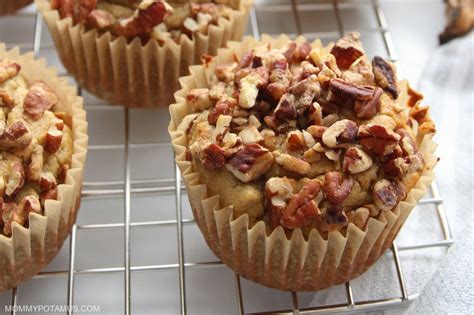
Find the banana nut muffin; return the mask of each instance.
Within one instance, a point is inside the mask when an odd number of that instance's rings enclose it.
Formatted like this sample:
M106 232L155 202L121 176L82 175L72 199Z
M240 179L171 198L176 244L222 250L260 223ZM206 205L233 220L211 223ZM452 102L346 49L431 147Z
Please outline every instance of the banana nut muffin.
M70 168L73 148L72 128L72 118L69 113L52 111L59 100L58 96L43 82L29 82L20 74L21 66L12 60L4 59L0 61L0 208L0 234L11 237L13 221L27 228L29 212L43 214L44 200L57 198L57 185L65 182L66 172Z
M83 23L89 28L95 28L105 31L109 31L118 36L132 37L139 36L144 40L154 38L161 42L171 39L179 42L182 33L192 38L194 31L206 34L210 25L215 25L220 17L228 18L232 7L224 4L206 3L195 3L191 1L173 1L168 2L159 0L51 0L52 8L59 10L61 18L72 17L75 23Z
M219 194L222 206L233 206L234 218L247 213L252 224L264 219L269 230L282 225L287 232L300 227L307 236L314 227L323 235L334 230L343 231L351 222L363 230L369 217L377 217L381 212L393 210L416 183L426 166L418 148L424 136L435 132L435 127L428 114L428 108L419 106L420 95L408 88L410 96L407 101L398 98L400 88L394 64L377 56L370 62L364 52L358 33L350 33L328 48L314 48L307 42L302 43L290 42L282 49L275 49L267 45L253 49L231 63L217 65L207 88L192 89L187 95L186 101L194 113L185 117L178 127L187 137L187 160L192 161L194 170L199 172L201 181L208 187L210 195Z

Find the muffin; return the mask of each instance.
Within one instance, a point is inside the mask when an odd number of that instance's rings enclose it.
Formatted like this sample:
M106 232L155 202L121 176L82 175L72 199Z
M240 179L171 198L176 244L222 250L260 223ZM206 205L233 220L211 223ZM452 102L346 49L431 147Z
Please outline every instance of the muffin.
M32 3L34 1L32 0L0 0L0 16L13 14L14 13L18 10L23 8Z
M66 79L57 78L55 71L46 68L43 61L35 61L32 54L20 55L18 49L7 51L2 43L0 50L0 202L0 291L14 287L24 280L39 272L55 255L68 235L74 222L79 205L84 161L85 163L87 140L85 114L82 108L82 99L76 96L74 88L66 84Z
M191 68L191 76L181 79L182 89L176 93L176 103L170 106L171 120L169 128L178 163L184 179L195 218L209 246L220 259L241 276L276 289L299 291L322 289L354 278L373 264L390 245L410 212L425 193L433 178L432 170L437 160L433 154L435 146L431 139L436 130L427 107L421 105L422 95L411 89L405 81L398 82L395 65L379 56L369 60L364 51L358 33L351 33L324 48L319 40L311 44L301 37L293 42L283 35L276 40L264 35L262 42L247 37L242 43L233 42L205 65Z
M66 69L74 76L81 86L93 94L115 104L131 107L147 107L168 106L172 101L172 93L178 89L178 77L187 73L188 65L200 63L202 54L216 54L218 47L224 47L227 40L239 40L243 34L252 0L205 1L183 1L139 0L120 1L118 0L90 1L89 6L81 5L79 1L37 0L38 9L42 12L53 38L60 57Z

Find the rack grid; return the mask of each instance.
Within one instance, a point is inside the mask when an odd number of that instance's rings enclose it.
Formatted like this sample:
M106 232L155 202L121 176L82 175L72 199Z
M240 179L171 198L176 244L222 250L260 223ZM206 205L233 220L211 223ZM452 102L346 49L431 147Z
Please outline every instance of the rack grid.
M123 180L99 181L85 181L83 188L83 199L96 198L100 199L117 197L122 197L124 201L123 207L124 223L86 224L74 225L69 240L69 265L67 270L43 272L34 278L40 278L60 276L67 277L67 306L74 306L76 275L107 273L123 273L124 289L123 299L125 314L132 314L131 299L131 273L139 271L162 270L170 269L177 270L179 275L179 297L181 314L187 314L186 286L185 275L187 270L198 268L215 268L222 265L220 261L198 262L185 262L184 250L183 226L193 224L195 220L183 218L182 201L185 190L181 182L178 167L174 171L174 178L133 180L131 176L130 150L138 148L170 147L169 142L132 142L130 134L130 114L128 109L124 109L124 144L93 144L89 146L89 151L116 150L123 150ZM388 58L396 63L398 56L382 8L378 0L326 0L280 0L276 1L266 0L257 2L250 15L250 34L259 39L261 26L256 12L288 12L294 20L295 33L287 35L294 37L301 34L310 39L317 38L335 38L343 35L348 29L344 27L344 22L341 12L341 6L369 6L378 23L375 29L358 29L362 32L371 32L380 34ZM346 312L351 313L386 309L406 306L415 300L419 294L409 294L401 265L399 252L437 247L449 247L453 242L447 216L435 181L431 187L431 196L423 199L420 204L430 204L435 206L438 219L442 234L442 240L407 246L397 246L395 242L391 249L401 295L383 299L356 301L354 292L350 282L345 283L347 303L299 308L298 292L291 292L292 309L273 311L282 314L302 314ZM123 229L124 233L123 247L124 251L123 266L87 269L78 269L75 264L76 237L78 230L96 230L101 231L108 229ZM130 237L130 227L169 226L176 227L178 259L178 264L132 265L130 257L131 248ZM162 220L131 222L132 196L144 194L160 194L173 192L176 209L176 220ZM304 32L302 24L301 13L308 9L315 10L331 10L335 17L337 29L321 32ZM7 47L19 46L23 49L32 49L37 57L43 47L52 48L51 44L42 44L43 21L39 13L34 13L35 19L33 44L27 43L7 43ZM245 313L240 276L234 275L235 295L239 314ZM117 107L98 104L85 104L90 117L98 109L108 111L123 110ZM21 288L11 290L11 306L17 305ZM29 13L21 13L21 15L32 15ZM83 92L78 87L78 93ZM71 308L67 314L72 314ZM14 307L11 314L15 314Z

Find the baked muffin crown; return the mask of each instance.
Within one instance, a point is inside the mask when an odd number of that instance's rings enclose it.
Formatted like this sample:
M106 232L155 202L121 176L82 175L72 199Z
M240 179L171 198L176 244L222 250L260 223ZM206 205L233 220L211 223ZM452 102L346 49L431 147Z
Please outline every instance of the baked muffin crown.
M21 225L28 226L28 220L30 212L43 214L45 200L57 198L57 186L65 182L66 174L70 167L73 149L72 118L70 114L63 112L53 112L54 106L59 102L59 98L53 90L43 81L30 82L20 74L21 68L20 63L4 58L0 63L0 202L0 234L11 237L12 231L12 224L16 222Z
M202 3L191 1L138 0L118 0L86 1L74 0L70 1L58 0L51 0L51 7L59 11L61 18L72 17L75 24L82 23L88 28L94 28L104 31L108 31L117 36L123 36L128 38L139 37L145 40L153 38L161 42L171 39L179 42L182 34L191 38L195 32L206 34L210 26L217 24L219 18L229 18L231 12L239 4L234 1L221 1L217 3L212 2Z
M306 231L316 228L322 233L344 229L351 221L363 230L369 217L377 217L381 211L391 211L415 184L426 166L417 149L424 136L435 131L426 107L420 107L421 96L409 88L411 95L407 101L398 98L400 88L394 65L380 57L376 57L370 62L364 52L358 33L351 33L327 48L314 47L309 43L290 42L280 50L266 45L247 52L233 62L216 66L208 87L191 90L187 96L187 103L195 112L184 118L177 128L188 137L187 156L213 194L220 194L224 205L233 205L235 217L247 212L252 222L264 220L270 228L281 226L287 229L301 228Z

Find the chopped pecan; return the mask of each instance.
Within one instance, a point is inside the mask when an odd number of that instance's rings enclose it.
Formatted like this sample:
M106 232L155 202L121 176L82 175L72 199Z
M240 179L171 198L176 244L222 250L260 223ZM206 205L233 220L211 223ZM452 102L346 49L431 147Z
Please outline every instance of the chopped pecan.
M62 139L62 131L54 128L52 128L47 132L44 147L47 153L53 154L56 153L59 149L61 145Z
M355 61L364 54L362 46L360 42L360 34L356 32L353 32L346 35L342 38L338 40L331 50L331 54L336 57L337 64L339 68L344 69L348 69L352 64Z
M7 59L4 59L0 61L0 84L1 84L14 77L18 74L21 69L21 66L17 63L11 60Z
M292 41L285 46L283 51L282 53L285 57L288 63L291 63L293 60L293 55L297 47L297 43Z
M372 197L376 206L384 211L388 211L393 209L397 205L399 201L403 200L406 196L406 190L405 186L401 183L396 181L390 181L386 179L383 179L376 182L373 190Z
M296 98L295 106L298 114L302 114L313 102L315 98L321 94L321 88L316 75L313 75L305 79L304 79L292 86L291 91Z
M366 226L369 217L370 217L370 210L364 207L360 207L353 211L349 211L346 215L347 215L348 221L356 225L359 229L364 230Z
M314 137L312 138L321 139L322 139L323 135L327 130L328 128L324 126L311 125L305 130Z
M98 9L96 9L91 11L89 15L88 20L92 27L102 29L111 27L114 24L115 20L114 16L110 13L104 10Z
M215 143L210 143L203 151L203 167L207 170L222 170L225 164L225 153L223 149Z
M245 68L249 67L252 63L255 54L254 50L250 50L242 56L239 62L239 68Z
M15 161L10 167L7 180L5 194L10 197L18 193L23 186L25 182L25 175L24 168L21 162L17 161Z
M401 136L400 145L400 146L403 151L403 155L408 156L408 155L412 155L418 152L418 148L414 138L409 134L407 130L403 129L397 129L395 132Z
M404 157L399 157L395 159L390 160L383 165L383 169L385 174L390 177L397 178L401 178L409 174L419 171L423 166L423 162L422 158L418 155L411 155Z
M340 106L349 105L353 105L358 118L368 119L373 117L380 109L380 98L383 93L381 88L370 86L358 86L344 81L340 79L332 79L329 83L329 87L331 92L329 101Z
M62 121L57 123L57 128L60 130L62 130L65 124L71 128L73 127L73 119L72 115L66 112L55 111L54 114L58 119Z
M12 229L12 223L15 222L23 226L26 224L29 213L33 212L34 213L42 213L41 205L37 197L31 195L29 196L25 196L18 204L15 208L13 212L9 222L4 226L4 231L6 235L11 235Z
M299 193L293 196L289 201L287 206L283 209L280 222L284 227L292 229L298 228L306 225L311 222L311 220L321 215L321 213L314 199L317 196L321 189L320 183L316 180L309 180L304 186Z
M149 33L155 26L161 24L165 17L166 17L173 12L172 7L164 1L142 1L138 6L134 14L127 18L120 20L120 22L114 24L113 30L115 34L120 36L131 37L143 34Z
M256 143L255 143L245 145L230 159L226 165L226 169L228 170L241 181L246 183L257 179L268 171L273 163L273 155L268 150Z
M357 174L365 171L369 169L373 165L373 161L371 157L363 150L356 147L351 147L346 150L344 157L343 164L343 171L352 174Z
M59 99L53 90L45 83L40 81L41 82L37 82L30 86L29 90L24 100L24 111L30 116L34 119L39 119L43 114L45 110L48 110L58 103Z
M318 81L323 89L326 90L329 88L330 81L333 79L337 78L337 74L327 66L325 65L324 64L321 70L318 74Z
M391 94L394 99L397 99L399 94L398 90L398 86L396 72L394 65L388 62L381 57L377 56L373 58L372 65L373 71L377 84L386 91Z
M311 169L311 165L307 162L299 158L285 153L281 153L277 151L274 151L273 154L275 157L275 162L279 165L284 169L291 172L301 175L305 175L308 174Z
M186 97L187 99L187 103L196 111L202 111L211 107L213 103L210 97L209 93L209 89L205 88L196 88L198 89L193 89L188 93Z
M44 160L43 156L44 150L42 146L38 144L36 144L33 148L31 156L31 160L28 167L28 179L31 181L40 181L40 178L41 174L44 164Z
M358 131L358 128L356 123L352 121L347 119L342 119L344 120L337 121L333 124L324 132L322 136L322 140L325 145L330 148L336 148L340 147L345 144L349 143L353 143L356 139Z
M231 115L233 111L237 104L237 101L233 98L224 98L217 102L215 106L210 112L208 118L208 120L209 124L214 125L216 124L219 117L219 116L224 115Z
M294 151L300 151L306 148L306 143L303 135L301 131L297 130L296 131L292 131L287 135L286 142L286 149L291 152Z
M43 207L44 205L46 200L56 200L57 198L57 186L52 189L47 191L42 192L40 198L40 202Z
M400 136L394 132L388 129L384 126L375 124L368 124L359 127L358 137L359 136L361 145L373 153L381 156L385 156L391 154L395 149L398 145L398 141L400 140Z
M14 99L11 94L4 90L0 90L0 100L1 100L3 105L9 108L12 108L14 105L15 100Z
M220 64L216 66L215 71L214 71L217 78L221 81L229 83L233 82L235 77L234 74L238 66L238 64L234 62L235 63Z
M340 205L335 205L331 204L326 208L325 217L326 221L330 224L334 224L346 226L348 222L347 214L343 211L343 207Z
M257 143L263 141L264 139L263 137L260 133L258 129L255 125L248 125L248 126L243 129L243 130L239 132L238 136L242 139L243 144Z
M325 179L323 189L324 194L329 202L334 205L343 203L342 202L346 199L350 192L354 184L352 177L345 177L340 173L336 171L332 172L325 173Z
M311 125L316 125L321 126L323 123L323 115L321 105L317 102L313 102L313 104L309 107L308 114L308 124Z
M310 53L312 48L310 43L309 42L306 42L299 44L293 53L292 59L295 61L300 61L304 60L308 57Z
M295 97L291 94L285 94L281 99L280 101L275 109L274 114L273 114L276 119L284 121L296 119L297 115L297 114L295 106Z
M255 106L257 97L259 92L259 88L265 88L268 84L269 79L265 67L261 67L256 69L240 80L239 84L240 88L239 95L239 106L246 109L251 108Z
M0 147L6 149L17 148L22 149L27 147L31 143L32 139L32 135L29 129L23 121L17 121L10 125L11 126L6 127L2 135L0 135Z
M42 192L43 191L49 191L53 189L57 186L56 178L54 176L51 172L43 172L41 175L39 183Z

